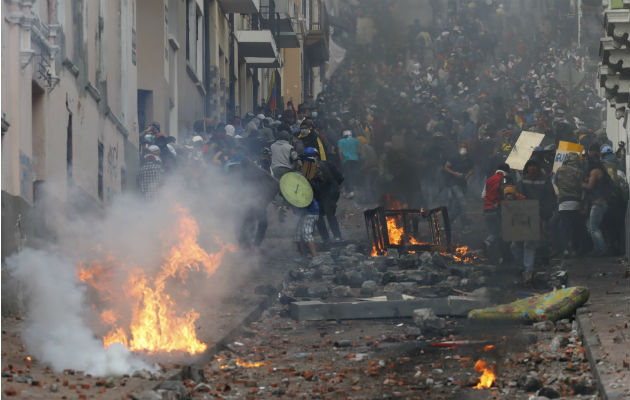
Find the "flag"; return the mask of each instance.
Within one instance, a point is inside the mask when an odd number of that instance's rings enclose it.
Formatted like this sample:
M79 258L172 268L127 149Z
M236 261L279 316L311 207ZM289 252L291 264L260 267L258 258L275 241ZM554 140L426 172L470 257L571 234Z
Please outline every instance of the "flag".
M270 110L274 111L276 108L276 93L275 76L275 72L274 72L271 79L268 90L268 93L266 101L267 106Z

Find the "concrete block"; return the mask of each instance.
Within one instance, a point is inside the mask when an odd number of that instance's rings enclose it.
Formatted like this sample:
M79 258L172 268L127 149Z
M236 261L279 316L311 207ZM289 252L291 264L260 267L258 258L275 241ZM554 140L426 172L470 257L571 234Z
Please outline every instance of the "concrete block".
M313 320L364 319L377 318L412 318L414 309L429 308L437 315L459 316L464 317L473 309L487 307L487 302L476 298L461 296L449 296L442 298L417 298L405 300L362 301L348 302L335 302L327 303L319 301L300 301L291 303L289 309L290 316L298 321Z

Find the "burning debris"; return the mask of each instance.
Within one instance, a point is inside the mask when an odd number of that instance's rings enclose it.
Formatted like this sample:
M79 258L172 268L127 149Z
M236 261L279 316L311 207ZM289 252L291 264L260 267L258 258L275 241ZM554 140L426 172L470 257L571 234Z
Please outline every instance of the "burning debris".
M164 239L164 262L153 276L145 269L118 260L111 254L106 255L101 261L93 261L88 264L79 264L78 271L79 278L97 292L98 300L92 307L100 309L101 321L110 330L103 338L103 343L106 349L115 343L120 343L132 351L149 353L164 352L168 353L178 351L196 354L206 351L207 345L197 339L195 325L199 313L193 310L182 313L175 300L168 292L169 280L176 280L180 284L185 284L189 274L194 271L204 271L206 278L210 278L221 264L221 259L226 252L236 250L231 246L217 241L221 247L218 252L211 254L202 249L197 242L199 228L187 209L176 204L174 211L177 222L172 235ZM115 275L124 273L122 290L116 286Z
M430 251L447 252L451 247L451 237L450 224L446 207L440 207L428 211L408 209L386 209L380 207L364 212L365 221L371 250L372 257L388 254L389 249L395 248L401 253L414 253L422 251ZM420 221L427 222L425 230L420 230Z
M479 378L479 383L472 389L482 389L491 388L495 380L494 366L490 365L489 368L484 360L478 360L475 364L474 368L475 372L480 372L483 374Z

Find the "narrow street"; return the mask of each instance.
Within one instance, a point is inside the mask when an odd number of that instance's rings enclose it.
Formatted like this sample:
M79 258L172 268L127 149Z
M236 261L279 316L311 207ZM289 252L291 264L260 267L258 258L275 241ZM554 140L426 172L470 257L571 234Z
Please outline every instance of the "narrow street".
M269 240L274 250L258 259L259 267L244 279L228 279L223 296L208 301L198 328L201 336L211 346L204 355L160 362L160 372L139 371L130 376L103 378L93 377L72 369L57 374L31 358L19 339L21 317L3 317L2 391L4 397L81 399L86 398L118 399L197 398L356 398L483 399L487 398L528 399L534 394L548 398L599 398L597 385L575 320L547 321L532 325L449 317L415 323L413 318L389 318L317 321L297 321L291 316L289 303L300 300L351 301L371 296L434 295L485 293L495 302L505 302L522 296L530 290L519 285L517 271L501 271L478 260L468 264L449 261L442 267L431 266L417 255L371 258L356 250L365 244L363 220L357 204L346 200L342 204L342 227L348 241L320 253L312 263L296 259L287 239L276 236L282 225L272 224ZM338 282L336 272L356 268L362 268L377 285L368 289L360 282ZM483 371L474 367L481 360L495 376L489 388L476 389ZM425 285L413 280L428 267L435 269L434 285ZM216 276L223 274L235 277L234 271L219 271ZM628 338L627 325L618 332ZM541 279L536 290L546 287Z

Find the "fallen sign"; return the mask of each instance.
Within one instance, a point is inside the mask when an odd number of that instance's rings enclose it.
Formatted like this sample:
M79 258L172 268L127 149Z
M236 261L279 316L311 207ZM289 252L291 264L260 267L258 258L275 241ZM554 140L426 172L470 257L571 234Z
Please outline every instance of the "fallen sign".
M290 303L289 310L291 318L300 321L357 319L392 318L413 318L413 311L420 308L431 308L436 315L457 316L465 317L472 309L487 306L487 301L475 297L459 296L449 296L442 298L417 298L406 300L337 302L326 303L321 301L302 301Z

